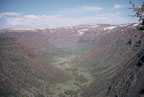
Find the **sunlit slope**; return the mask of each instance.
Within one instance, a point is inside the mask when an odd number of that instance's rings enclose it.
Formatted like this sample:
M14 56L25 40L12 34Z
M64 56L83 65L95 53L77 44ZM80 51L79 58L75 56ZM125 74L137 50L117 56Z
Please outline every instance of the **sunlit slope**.
M23 97L30 96L36 96L41 94L42 93L41 88L43 86L47 86L47 87L53 83L59 83L63 82L69 78L67 74L60 70L55 68L46 62L44 58L43 60L42 57L33 52L31 48L27 45L28 46L22 44L16 37L14 32L13 35L13 36L9 34L0 34L0 77L1 77L0 84L1 82L0 89L0 96L3 97L20 97L25 96Z

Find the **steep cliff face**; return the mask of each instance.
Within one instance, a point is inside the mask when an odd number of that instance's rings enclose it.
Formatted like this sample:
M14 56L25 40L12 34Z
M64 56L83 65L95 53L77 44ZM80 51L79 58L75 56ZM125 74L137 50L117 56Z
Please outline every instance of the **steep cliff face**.
M113 79L110 85L109 86L106 96L107 97L144 97L144 44L140 43L144 41L143 37L144 38L142 35L141 38L141 39L135 43L134 47L133 48L137 47L141 47L138 52L137 52L135 56L134 56L126 63L124 65L116 75Z
M98 40L95 45L84 54L82 55L81 64L85 65L87 68L91 68L94 79L90 86L84 89L83 90L82 96L85 97L105 97L106 94L110 96L107 97L138 97L136 96L125 96L130 94L126 92L124 92L127 86L127 91L131 91L131 87L127 81L131 82L133 80L127 79L131 76L130 75L135 76L137 75L133 75L138 72L138 76L142 75L141 76L142 79L144 74L143 70L144 71L143 67L141 68L137 68L139 67L135 65L140 59L143 55L144 45L144 33L132 25L128 25L124 27L118 27L112 30L101 38L99 42ZM114 82L111 87L109 84L112 82ZM117 96L113 95L116 94ZM109 90L109 91L106 90L110 89ZM132 92L132 93L136 93L134 92ZM124 82L126 81L127 83ZM117 95L120 94L122 95Z
M144 52L142 52L144 51L140 52L134 57L133 57L132 61L128 63L124 66L122 70L120 70L120 71L114 79L108 89L107 96L105 97L143 97L144 95Z

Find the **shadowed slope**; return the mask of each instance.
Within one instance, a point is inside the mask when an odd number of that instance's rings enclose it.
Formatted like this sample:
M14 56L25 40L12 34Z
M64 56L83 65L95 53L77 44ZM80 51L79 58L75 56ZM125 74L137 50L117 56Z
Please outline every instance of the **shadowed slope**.
M117 76L117 72L119 72L121 67L123 69L124 67L122 66L127 65L131 62L133 62L133 57L137 55L140 51L141 52L144 47L144 41L143 34L142 32L137 30L135 26L134 28L132 23L131 25L123 27L118 27L112 30L111 31L111 32L103 36L96 44L96 45L84 54L82 55L81 60L81 65L85 65L86 67L91 69L93 76L95 79L87 89L84 89L83 97L90 97L88 96L95 97L104 97L108 88L108 84L112 81L113 77ZM139 60L139 58L138 58L134 60ZM89 92L86 92L87 91Z

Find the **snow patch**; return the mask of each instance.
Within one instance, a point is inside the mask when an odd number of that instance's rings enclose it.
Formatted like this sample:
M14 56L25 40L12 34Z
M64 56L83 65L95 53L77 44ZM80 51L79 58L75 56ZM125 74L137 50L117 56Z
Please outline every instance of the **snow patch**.
M119 25L119 27L125 27L129 25L130 24L123 24Z
M135 26L133 27L140 25L137 23L132 25Z
M105 27L104 30L111 30L117 27L118 26L112 26L108 27Z
M79 36L81 36L84 32L88 30L89 29L83 29L78 31Z
M95 28L99 26L97 25L95 25L90 28Z
M13 28L9 30L15 30L13 31L18 30L24 31L27 30L31 30L32 31L37 29L34 28Z

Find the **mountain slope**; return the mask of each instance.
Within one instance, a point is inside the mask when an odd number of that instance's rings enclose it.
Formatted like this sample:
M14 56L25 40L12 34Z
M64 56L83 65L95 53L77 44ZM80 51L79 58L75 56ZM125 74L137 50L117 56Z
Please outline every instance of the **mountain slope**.
M144 61L144 48L143 50L133 57L130 62L127 63L120 71L121 72L118 72L117 76L114 77L111 84L110 83L107 93L107 95L105 96L110 97L143 97L144 95L144 91L143 93L144 89Z
M0 30L0 75L1 79L0 92L0 96L5 97L13 97L17 96L32 97L93 97L132 97L143 95L143 75L144 71L143 67L144 33L138 30L138 24L113 25L103 24L97 25L84 25L68 27L52 28L47 28L29 29L25 28L17 29L8 29Z
M3 97L16 97L25 96L23 97L30 96L35 97L41 93L41 91L39 90L43 85L47 85L47 86L53 83L59 83L69 79L69 77L64 72L60 70L55 68L49 64L48 65L45 61L32 51L23 45L22 44L16 37L14 37L4 34L0 34L0 68L0 78L1 76L0 84L1 82L0 89L0 96Z
M84 90L83 96L85 97L89 97L89 96L93 97L97 97L102 96L104 97L107 91L109 85L107 84L112 81L113 77L118 76L117 73L118 72L122 72L123 75L123 72L119 70L121 69L119 68L125 68L124 65L128 65L129 63L133 62L133 57L134 57L141 52L144 48L144 39L143 32L139 31L135 26L132 26L135 24L133 24L126 26L122 27L118 27L113 30L111 30L111 32L102 37L101 40L96 43L96 45L83 55L82 54L81 64L86 66L86 67L90 68L95 79L91 85L85 89ZM138 58L134 60L137 60L138 62L139 58ZM86 91L90 91L88 93L84 92ZM117 96L120 97L124 97L122 96Z

